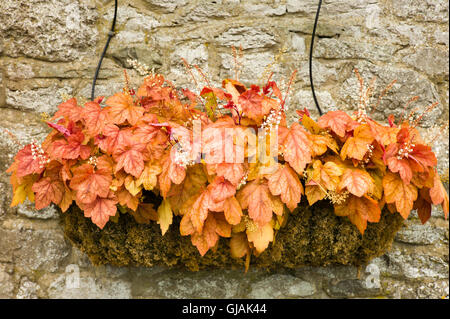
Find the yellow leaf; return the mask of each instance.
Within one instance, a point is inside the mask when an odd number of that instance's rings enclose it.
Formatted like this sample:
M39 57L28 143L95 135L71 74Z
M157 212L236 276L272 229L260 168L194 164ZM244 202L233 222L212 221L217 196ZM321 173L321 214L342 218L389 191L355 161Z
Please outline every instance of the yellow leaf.
M255 227L247 228L247 232L248 242L252 242L257 252L260 253L264 251L268 247L269 243L273 241L274 237L274 232L271 223L267 223L261 227L255 223Z
M316 202L325 198L326 196L326 194L319 186L315 185L307 185L305 188L305 192L308 202L310 206L312 205Z
M349 137L343 146L341 150L341 157L344 161L348 157L353 158L359 160L363 159L368 150L368 146L372 143L374 139L371 131L368 125L359 125L354 131L353 137Z
M128 175L125 180L125 188L134 196L135 196L142 190L142 186L138 185L137 179L136 181L133 176L129 175Z
M412 184L407 184L401 179L399 175L394 173L388 172L384 177L382 182L383 186L386 203L391 204L395 204L396 209L401 215L405 220L409 216L410 212L413 208L414 201L417 199L418 195L417 188Z
M165 234L169 227L172 223L173 217L173 213L170 204L165 198L158 209L158 220L157 222L160 226L163 235Z
M231 238L230 241L230 248L231 254L233 258L240 258L244 256L249 253L250 249L248 243L247 236L243 233L234 233Z
M13 193L14 193L13 198L11 203L11 207L13 207L19 204L24 202L27 197L32 202L34 202L34 193L31 188L36 179L36 177L32 175L31 175L23 177L21 184L14 188Z
M156 186L157 182L157 176L161 173L162 169L161 167L157 165L152 165L149 161L145 166L143 171L141 175L137 180L137 184L138 186L143 185L144 189L149 190L151 190Z

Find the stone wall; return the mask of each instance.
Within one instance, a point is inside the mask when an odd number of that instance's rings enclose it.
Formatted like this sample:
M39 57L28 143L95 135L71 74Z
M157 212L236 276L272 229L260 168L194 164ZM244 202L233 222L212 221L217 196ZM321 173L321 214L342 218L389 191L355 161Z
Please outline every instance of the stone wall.
M359 272L355 267L304 268L293 271L266 272L252 268L246 275L242 270L187 272L180 270L157 268L148 269L134 268L94 267L84 255L72 247L62 234L57 211L53 207L38 212L29 204L10 209L11 189L5 171L19 147L3 129L9 130L23 143L42 139L50 130L39 120L42 112L53 113L63 98L69 96L86 97L90 95L92 77L112 19L114 0L1 0L0 5L0 261L0 298L84 298L102 297L167 298L204 297L333 298L338 297L439 298L449 295L449 227L440 210L435 210L429 223L421 225L415 213L399 233L390 251ZM242 45L244 56L241 80L257 82L267 70L272 70L277 80L285 80L295 68L298 72L289 102L292 107L308 107L315 115L308 78L308 55L310 38L317 2L310 0L120 0L117 31L102 67L96 91L97 95L108 95L124 87L122 68L127 68L134 84L142 79L127 63L128 58L136 59L165 75L177 85L193 86L179 58L199 65L214 83L233 73L233 61L230 45ZM405 102L415 94L420 97L414 106L426 106L435 101L440 102L438 107L426 116L421 125L423 133L431 138L448 119L449 110L448 83L448 0L325 0L318 27L314 65L315 82L322 107L327 110L337 107L350 110L355 108L359 88L352 69L358 68L367 81L376 76L376 91L380 91L394 79L398 81L377 109L376 118L382 120L390 113L399 114ZM440 160L440 172L448 175L448 129L433 143ZM67 274L74 264L80 271L80 288L67 288ZM380 286L370 284L377 271L380 270Z

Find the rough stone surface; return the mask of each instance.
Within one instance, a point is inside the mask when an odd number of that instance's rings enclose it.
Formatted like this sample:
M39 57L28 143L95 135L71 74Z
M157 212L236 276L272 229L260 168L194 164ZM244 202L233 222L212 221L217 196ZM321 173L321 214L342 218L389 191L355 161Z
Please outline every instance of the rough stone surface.
M186 272L179 269L93 266L86 256L64 239L58 218L52 208L39 212L27 204L14 208L9 208L11 185L5 171L21 144L28 144L34 138L41 142L48 132L47 126L40 121L40 112L53 113L66 93L85 100L90 94L92 77L109 29L113 13L113 1L75 0L1 0L0 8L0 162L0 298L196 298L200 297L235 298L441 298L449 295L448 254L449 229L441 210L434 208L430 221L422 226L414 211L405 227L398 234L390 252L372 261L366 268L344 267L305 267L287 272L252 269L246 274L241 270ZM293 109L306 107L317 117L309 85L308 57L317 0L131 0L120 4L117 30L102 66L96 89L97 95L109 95L123 87L122 68L127 68L133 86L142 78L127 63L127 58L135 58L167 76L177 85L195 88L180 59L184 58L202 68L213 83L218 84L223 77L233 76L233 59L229 45L243 46L244 52L241 81L262 83L272 70L274 80L286 83L292 71L298 69L289 100L291 122L297 118ZM448 129L441 133L438 127L447 122L449 114L448 75L449 47L448 0L361 0L355 1L325 0L323 4L317 32L313 68L318 99L324 111L339 108L355 110L358 99L358 83L352 70L357 67L367 83L376 76L374 103L385 86L396 78L397 82L382 100L375 113L376 119L383 120L391 113L399 117L406 102L417 94L420 99L409 108L424 107L436 101L441 104L423 118L419 128L430 142L435 136L433 147L439 158L439 172L448 177ZM78 289L68 285L74 274L79 274Z
M293 298L308 297L312 295L316 292L315 285L311 283L292 276L279 274L281 275L273 275L266 278L251 285L251 290L248 297L253 298L265 299L282 298Z

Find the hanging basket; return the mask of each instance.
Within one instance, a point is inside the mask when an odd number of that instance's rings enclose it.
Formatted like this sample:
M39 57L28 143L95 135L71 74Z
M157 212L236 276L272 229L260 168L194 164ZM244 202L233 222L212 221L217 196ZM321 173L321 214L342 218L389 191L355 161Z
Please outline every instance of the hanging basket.
M307 109L297 110L299 120L289 125L288 120L292 113L287 103L297 70L293 72L284 91L279 88L271 75L261 83L248 85L239 81L241 52L232 51L235 61L235 77L223 79L221 87L214 87L200 68L195 66L205 85L201 90L189 64L183 61L199 92L176 88L160 74L149 74L137 90L130 87L127 72L123 90L106 99L95 96L95 82L103 56L114 33L110 32L94 80L91 101L79 105L76 98L70 98L59 105L58 110L46 124L53 129L42 143L32 142L19 151L9 169L14 196L11 205L15 206L29 199L39 211L52 203L61 208L65 233L70 240L90 257L94 265L109 264L120 266L182 266L192 270L253 265L266 268L295 268L303 266L361 265L386 252L403 221L415 208L423 224L430 218L432 205L441 205L448 216L448 196L437 171L437 159L428 142L421 137L417 127L423 116L438 104L431 104L414 120L415 108L407 117L399 119L389 116L389 124L378 123L371 117L380 100L392 86L393 82L373 101L373 81L367 89L359 72L355 70L360 86L360 99L357 111L352 115L340 110L323 113L316 102L320 117L316 122ZM149 68L134 61L136 70Z
M303 266L352 265L364 265L373 258L384 254L389 248L397 232L403 224L402 216L384 210L378 223L369 224L363 237L354 225L346 218L336 216L331 205L326 200L309 207L304 200L290 216L286 226L279 230L273 243L258 257L252 256L251 267L262 267L266 269L295 268ZM221 237L216 250L210 250L203 258L187 236L180 236L179 227L180 218L176 218L167 233L162 237L158 224L152 223L146 225L138 224L130 214L121 215L117 223L108 223L102 231L88 219L83 216L83 212L77 206L72 206L69 210L61 215L65 234L76 247L88 255L94 265L108 264L118 266L137 266L150 267L158 265L173 267L179 266L195 272L200 269L243 267L245 260L230 257L229 241Z

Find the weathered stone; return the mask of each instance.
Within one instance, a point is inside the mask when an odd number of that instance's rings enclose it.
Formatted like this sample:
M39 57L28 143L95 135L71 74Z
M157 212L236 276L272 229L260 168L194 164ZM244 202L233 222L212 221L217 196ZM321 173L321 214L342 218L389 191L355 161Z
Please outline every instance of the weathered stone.
M242 63L242 67L240 70L240 81L248 85L257 83L262 85L271 72L274 72L274 78L281 78L280 74L287 74L287 67L279 64L272 65L276 55L269 52L253 52L251 53L247 53L243 56ZM222 60L221 62L220 75L221 78L233 78L235 65L233 55L228 53L222 53L220 56Z
M332 39L324 38L317 42L317 44L314 49L314 57L318 58L333 59L364 59L372 62L379 61L391 61L393 54L401 47L399 46L393 45L384 41L380 43L372 43L368 41L362 41L359 39L344 39L346 38Z
M14 279L12 273L12 268L10 265L6 264L0 264L0 299L13 298L14 296Z
M17 57L23 55L34 58L56 61L69 61L77 59L81 55L85 55L87 51L91 51L96 42L97 34L95 23L98 15L93 6L79 1L64 0L60 1L53 0L49 1L35 0L23 1L5 0L0 2L0 46L3 46L3 53L9 56Z
M376 105L378 97L386 86L394 80L397 80L393 87L382 99L374 114L376 119L381 120L386 120L389 114L393 114L396 119L401 119L404 105L413 97L417 95L420 98L407 110L408 114L414 107L422 106L422 112L428 106L435 102L440 102L440 97L434 84L417 72L409 69L393 67L383 68L368 62L359 62L350 69L347 78L341 87L339 94L339 99L344 109L355 110L357 107L359 99L359 83L352 69L357 68L367 84L373 77L377 78L375 89L375 94L371 104ZM428 127L432 126L441 115L444 108L440 103L430 112L426 114L420 124L421 126Z
M383 294L391 297L397 299L439 299L448 298L449 294L449 284L448 280L434 280L430 282L425 281L425 282L410 281L389 279L383 280Z
M218 19L227 18L237 15L239 10L234 10L236 6L232 3L229 3L225 1L219 0L203 0L186 13L183 20L188 21L209 21L214 18Z
M249 278L244 274L243 270L239 271L220 270L210 271L203 271L192 273L186 273L182 271L174 270L166 270L168 271L159 272L150 276L142 276L138 275L133 282L134 289L132 293L136 296L150 298L213 298L226 299L243 297L244 289ZM147 283L145 285L139 284L143 282Z
M442 257L411 252L403 252L400 250L394 250L386 254L383 259L377 259L375 262L380 269L381 273L389 276L402 277L410 279L417 279L426 278L441 279L448 278L449 273L448 261L446 262Z
M409 222L407 227L404 228L397 233L396 240L400 242L411 244L415 244L426 245L434 244L444 239L444 233L449 230L440 229L429 225L424 225L412 224Z
M259 1L244 1L243 4L244 10L253 16L256 15L265 17L270 16L277 16L285 14L287 10L286 5L283 1L279 0L267 0L263 1L257 0Z
M217 39L218 43L223 46L227 47L231 47L233 45L238 48L241 46L244 50L252 48L257 48L270 47L276 43L274 35L266 32L263 29L250 27L240 27L238 28L231 28L226 31L220 35Z
M111 42L111 49L124 47L131 43L140 43L142 44L146 42L146 36L161 24L158 16L153 14L150 12L142 13L133 7L128 5L119 5L118 12L121 12L117 16L117 22L118 26L116 29L116 34L114 38ZM105 34L110 30L110 21L112 21L114 14L114 7L109 7L103 18L105 22L104 29Z
M13 220L5 221L0 229L1 238L0 245L1 250L0 255L0 261L14 262L18 269L26 272L39 270L40 271L53 272L57 271L61 263L69 253L70 247L65 240L61 230L54 230L58 228L42 229L36 229L38 225L33 225L31 221L17 219Z
M20 242L19 236L16 232L4 229L0 227L0 262L13 262L13 255L15 251L15 250L19 248L19 240Z
M198 65L206 75L209 73L208 65L207 61L209 56L207 48L205 44L194 41L183 43L177 46L177 50L173 52L170 58L171 62L170 72L166 77L177 85L182 85L190 82L193 86L193 81L191 77L182 60L184 58L189 65ZM192 71L200 80L200 74L194 69Z
M393 13L398 16L404 18L412 18L421 21L434 22L438 22L447 23L448 19L448 3L439 1L431 0L397 0L392 2Z
M145 2L152 6L159 8L166 12L174 12L176 8L183 6L189 1L185 0L145 0Z
M26 202L22 204L19 204L17 208L17 213L20 215L25 216L29 218L42 219L55 219L59 217L59 215L55 207L54 206L50 206L40 210L36 210L33 203L30 203L27 199Z
M35 283L31 281L26 277L23 277L21 281L20 286L16 295L17 300L18 299L37 299L38 297L38 291L40 287Z
M62 96L65 95L71 96L73 93L73 88L69 85L60 85L59 81L42 81L35 87L31 87L19 89L6 89L6 104L11 107L21 110L31 110L39 114L45 112L52 115L57 110L57 106L62 102Z
M330 296L335 297L345 298L360 297L365 297L376 296L380 294L381 290L380 288L372 288L367 286L363 280L353 279L344 280L337 283L328 287L326 291Z
M257 282L251 284L251 290L247 297L261 299L284 298L293 298L308 297L312 295L316 292L315 285L311 283L292 276L286 275L279 274L275 275L272 275Z
M448 298L449 296L449 283L448 279L443 281L437 281L426 283L420 284L416 291L417 293L417 297L423 299L437 299Z
M49 286L47 292L49 298L76 299L92 299L96 298L111 299L118 299L131 298L131 283L125 280L105 278L99 278L91 273L81 272L79 274L79 280L66 277L73 274L63 274L56 278Z
M449 66L449 56L448 47L440 49L436 48L423 48L415 50L409 50L401 54L405 56L402 60L409 64L412 67L430 76L431 77L435 77L439 79L447 78L449 73L448 74Z

